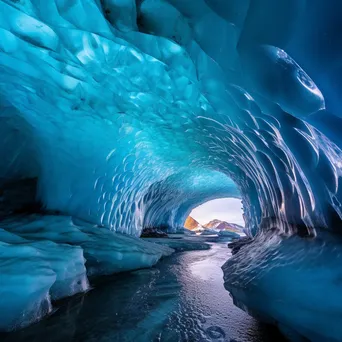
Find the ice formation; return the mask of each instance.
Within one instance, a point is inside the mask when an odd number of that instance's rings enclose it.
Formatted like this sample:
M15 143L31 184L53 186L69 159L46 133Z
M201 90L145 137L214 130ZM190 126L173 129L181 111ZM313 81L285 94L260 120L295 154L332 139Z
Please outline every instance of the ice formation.
M0 318L0 331L6 331L25 326L41 318L52 310L51 300L56 300L89 290L88 278L106 275L153 266L161 257L169 255L174 251L170 248L152 243L126 235L114 233L107 229L64 216L42 215L30 215L19 219L2 221L0 231Z
M253 316L265 322L277 325L290 341L341 341L341 310L342 296L340 291L342 272L341 268L342 244L341 237L333 237L329 234L321 233L319 237L309 242L297 236L284 239L279 236L266 234L255 241L250 245L241 248L239 252L223 266L225 283L226 288L231 292L235 304ZM303 335L307 339L302 339Z
M240 237L240 235L238 233L227 230L223 230L219 232L219 236L224 237L235 239L239 239Z
M3 139L0 154L0 180L2 189L25 179L37 179L37 200L48 210L79 218L94 225L75 232L76 245L71 248L73 239L59 238L47 222L43 234L21 231L20 224L1 227L14 236L1 233L0 274L6 274L5 292L13 277L20 276L18 265L11 267L15 255L22 255L23 267L33 270L27 273L23 297L33 291L37 294L36 318L48 309L50 289L57 280L73 288L73 280L83 275L81 248L90 264L94 254L103 256L101 261L113 270L121 266L112 262L108 252L114 247L104 246L100 237L105 227L114 232L138 236L144 227L156 227L172 231L181 227L192 208L210 199L222 197L242 197L248 233L253 236L269 231L280 236L317 237L340 233L342 212L340 110L342 84L341 79L340 50L342 4L337 0L198 0L194 1L174 0L0 0L0 133ZM35 289L30 286L32 277L41 277L41 288ZM309 240L300 240L298 248L311 248ZM77 269L72 276L61 272L69 267ZM27 255L37 256L29 260L33 267L24 265ZM69 264L68 254L75 255L75 265ZM95 241L82 240L82 236L92 234ZM9 213L8 207L1 206L1 211ZM326 264L333 272L335 264ZM65 258L58 256L63 248ZM1 329L8 324L2 320ZM134 262L127 255L127 263ZM67 231L71 226L64 222Z

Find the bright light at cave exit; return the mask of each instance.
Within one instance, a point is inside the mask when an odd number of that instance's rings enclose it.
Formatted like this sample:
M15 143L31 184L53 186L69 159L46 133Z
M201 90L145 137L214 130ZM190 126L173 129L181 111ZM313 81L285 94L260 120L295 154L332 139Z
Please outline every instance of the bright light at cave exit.
M240 199L232 198L224 198L222 199L217 199L209 201L197 207L191 211L190 216L197 220L201 225L205 224L214 219L217 219L231 223L240 224L238 225L244 226L243 213L242 204Z

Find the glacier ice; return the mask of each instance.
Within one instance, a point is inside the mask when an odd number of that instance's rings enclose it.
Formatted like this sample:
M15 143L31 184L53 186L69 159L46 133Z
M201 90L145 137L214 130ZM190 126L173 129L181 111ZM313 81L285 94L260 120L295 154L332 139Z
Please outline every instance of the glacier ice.
M241 197L245 213L246 229L251 237L272 233L296 244L299 238L313 239L298 243L298 248L322 250L319 244L307 242L341 233L342 202L341 181L341 75L340 50L342 4L337 0L228 0L102 0L47 1L31 0L0 0L0 134L2 138L0 161L0 216L39 209L64 215L44 218L24 217L0 226L6 278L5 290L19 274L10 271L12 260L17 253L27 272L27 283L23 282L23 303L34 289L29 286L33 277L41 277L41 286L36 292L34 308L29 307L23 325L50 310L50 296L57 298L87 288L87 281L84 275L84 257L89 276L150 265L166 252L136 240L143 228L157 228L174 232L180 229L192 208L211 199L223 197ZM37 185L27 197L12 187L33 178ZM74 263L60 255L61 250L73 257ZM326 267L333 272L338 265L326 262ZM255 245L249 244L240 251L253 250ZM71 217L79 219L81 224L70 223ZM25 266L26 258L32 254L29 265ZM1 329L11 323L4 322Z
M233 239L239 239L240 237L240 235L238 233L227 230L223 230L219 232L219 236Z
M269 233L259 237L251 244L241 247L241 251L223 265L225 286L232 294L235 304L257 318L265 322L275 324L288 336L290 340L303 341L299 336L304 336L310 341L341 341L341 308L342 298L340 289L341 279L341 273L342 241L340 236L336 237L328 233L323 233L315 239L309 240L294 236L286 238Z
M81 221L64 216L43 215L32 215L3 221L0 230L0 331L6 331L26 326L52 311L51 301L74 295L89 290L89 278L153 266L159 259L172 253L172 249L129 236L116 234L107 229L99 228Z
M212 198L241 195L245 206L247 225L254 235L262 218L275 217L304 227L304 234L312 234L311 227L331 228L340 214L338 187L340 151L338 141L328 127L337 125L331 118L339 115L326 108L326 102L334 102L326 88L326 74L319 73L313 65L316 59L305 58L312 33L304 29L299 36L294 34L302 21L308 26L317 20L319 3L308 11L304 1L282 1L275 5L270 1L231 1L225 5L220 1L198 1L195 5L190 2L149 0L141 1L111 1L79 0L71 2L4 1L0 3L1 67L1 130L4 137L0 175L5 181L26 177L36 177L38 181L38 197L48 209L57 210L107 227L118 232L138 235L143 227L158 226L173 230L181 226L190 208Z
M1 243L0 248L0 263L1 273L0 292L1 296L0 309L1 316L0 325L0 329L4 331L22 327L39 319L51 311L51 306L49 290L56 280L56 274L51 268L47 260L38 257L36 248L28 246L19 246Z

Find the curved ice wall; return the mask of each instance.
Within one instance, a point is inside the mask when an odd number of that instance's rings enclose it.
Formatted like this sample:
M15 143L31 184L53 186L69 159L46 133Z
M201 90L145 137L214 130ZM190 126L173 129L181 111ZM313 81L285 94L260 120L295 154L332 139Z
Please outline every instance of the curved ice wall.
M313 226L338 230L341 216L341 180L340 98L342 88L340 35L342 6L338 0L198 0L194 1L174 0L49 0L0 0L0 53L1 135L3 140L0 158L1 179L3 183L23 178L38 178L39 197L46 207L108 227L113 230L138 235L144 226L157 226L175 229L181 225L191 208L213 197L242 196L248 228L253 235L268 217L287 224L278 225L283 232L294 232L292 224L296 224L301 234L315 234Z

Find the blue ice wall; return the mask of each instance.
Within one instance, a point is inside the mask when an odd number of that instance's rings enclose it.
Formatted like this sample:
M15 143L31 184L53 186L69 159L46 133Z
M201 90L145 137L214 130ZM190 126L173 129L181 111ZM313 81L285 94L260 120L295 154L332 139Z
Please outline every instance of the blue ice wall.
M2 142L0 168L1 182L32 177L38 178L39 198L47 208L60 211L113 229L138 236L143 226L179 226L191 208L213 197L242 196L248 226L252 234L268 218L286 222L280 229L292 233L292 224L297 224L306 233L312 234L314 226L341 231L341 141L338 130L342 127L340 108L342 84L341 80L340 21L342 6L337 0L204 0L189 1L179 0L79 0L23 1L0 0L0 113Z
M240 197L238 190L232 180L228 178L224 174L213 171L204 173L200 170L196 172L195 170L188 170L182 173L178 173L174 174L162 181L155 183L149 188L147 193L143 198L141 207L145 208L143 215L143 227L152 227L156 226L162 229L166 229L170 232L174 232L178 229L183 228L183 224L189 214L192 208L214 198L233 197Z

